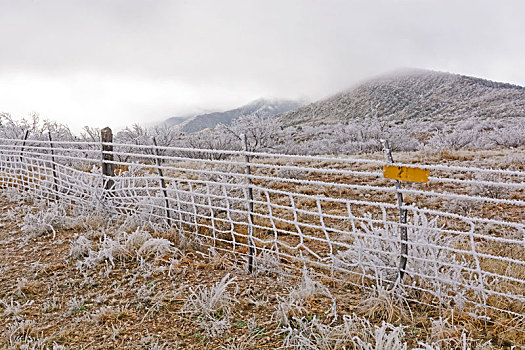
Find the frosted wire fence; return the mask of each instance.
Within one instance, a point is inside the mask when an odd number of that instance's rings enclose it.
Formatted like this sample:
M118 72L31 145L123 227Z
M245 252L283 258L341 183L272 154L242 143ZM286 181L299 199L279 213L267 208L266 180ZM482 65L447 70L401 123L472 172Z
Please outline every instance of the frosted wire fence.
M455 309L490 325L504 326L507 331L525 332L525 172L520 170L488 169L469 167L412 164L431 170L429 184L402 183L408 217L407 225L399 224L395 184L382 176L383 161L364 159L297 156L123 144L113 144L114 186L109 192L103 189L105 180L101 170L101 143L29 141L0 139L0 182L3 187L14 187L40 198L55 200L74 206L103 206L114 214L132 216L144 221L169 226L183 235L242 261L247 260L251 245L255 250L254 265L256 273L274 272L288 274L307 269L322 277L370 289L380 283L389 288L396 284L408 299L422 305ZM397 281L401 248L400 225L408 229L408 259L403 280ZM251 174L247 175L244 155L250 155ZM166 187L164 192L157 172L161 168ZM253 201L249 197L249 187L253 192Z

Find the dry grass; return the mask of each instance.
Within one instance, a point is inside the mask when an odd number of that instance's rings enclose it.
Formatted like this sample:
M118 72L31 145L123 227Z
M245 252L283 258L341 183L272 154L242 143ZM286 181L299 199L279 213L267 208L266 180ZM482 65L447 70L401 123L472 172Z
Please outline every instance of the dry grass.
M38 345L52 349L89 347L102 349L129 348L167 349L172 348L236 348L257 349L283 347L295 348L358 349L375 349L379 346L406 346L412 349L419 342L441 342L442 349L455 348L459 343L443 340L451 337L465 325L474 330L480 326L469 324L457 316L438 324L430 319L438 319L435 312L396 298L394 293L381 289L363 295L359 289L350 290L342 284L323 285L320 280L303 274L303 280L275 279L273 273L248 276L238 264L216 250L204 255L199 250L187 249L169 258L146 254L139 261L135 258L115 259L113 265L102 262L83 272L77 269L76 262L85 258L86 254L70 254L77 243L89 230L59 230L54 240L47 236L35 236L23 244L24 254L19 253L17 237L25 236L21 231L0 231L0 238L3 242L0 262L3 272L0 281L1 345L8 348ZM134 230L127 234L128 249L136 251L151 239L162 239L159 233ZM283 316L287 323L275 316L283 303L290 306ZM477 333L473 346L490 340ZM501 347L510 342L501 337L491 342ZM93 250L100 236L88 234ZM11 204L4 204L2 211L13 209ZM409 328L397 328L388 324L403 324ZM220 328L212 324L223 321ZM351 314L365 316L369 321ZM174 234L167 232L166 238Z
M472 338L481 339L472 346L492 341L493 347L504 348L512 344L525 343L522 332L513 331L510 327L525 329L525 318L513 317L492 310L484 311L468 309L448 311L440 307L432 293L413 291L404 300L388 290L388 286L377 284L373 276L362 279L363 270L355 267L352 274L315 269L329 278L315 280L323 282L330 294L317 292L305 297L291 296L291 282L304 292L307 287L282 277L283 273L302 268L300 257L315 258L303 248L280 248L280 253L291 257L276 258L272 243L256 243L258 249L267 248L268 256L256 262L257 277L246 275L244 261L240 254L247 254L247 226L242 224L230 225L217 219L227 219L226 213L218 213L214 220L199 220L198 227L187 225L179 227L187 234L174 230L166 232L150 228L114 226L93 214L89 220L55 221L49 208L19 210L5 201L3 210L6 219L1 230L3 244L0 259L0 311L6 318L0 322L0 328L8 329L2 335L5 346L16 346L17 341L44 340L47 345L89 346L99 348L137 348L141 341L151 348L232 348L237 338L246 346L250 341L254 348L272 348L284 345L281 326L285 325L315 338L322 332L320 324L329 325L333 317L333 300L337 300L338 315L355 313L372 321L372 331L383 322L406 325L404 340L412 348L420 341L442 343L443 348L454 348L464 344L443 341L466 329ZM293 247L299 243L298 230L308 236L354 244L355 239L329 230L350 231L351 221L324 217L326 231L298 226L286 220L295 221L289 196L270 194L271 201L289 208L274 208L271 214L282 219L273 221L256 216L255 223L265 228L255 230L254 235L262 240L272 238L277 227L279 240ZM239 289L229 312L218 311L210 317L215 321L228 321L221 330L222 338L215 331L208 331L203 314L184 312L184 304L192 294L218 283L230 273ZM406 200L431 209L461 210L471 215L517 221L525 219L523 212L507 205L459 206L463 203L407 195ZM281 182L265 184L260 185L318 196L371 200L394 203L395 199L392 195L316 186L297 185ZM434 162L492 167L500 160L509 168L516 168L521 162L505 161L507 154L462 153L457 155L436 155ZM522 260L523 248L476 239L476 251ZM486 258L479 261L483 269L498 274L523 279L525 272L520 266ZM297 213L297 223L322 225L314 198L297 198L294 203L296 208L310 211L314 214ZM15 222L29 212L48 228L43 235L19 231ZM520 314L525 312L525 303L491 295L483 301L489 305ZM512 281L493 281L492 290L524 295L523 285ZM493 236L520 239L519 232L495 226L479 227L482 232ZM323 214L348 216L347 207L321 199ZM366 184L365 179L301 174L307 178L355 184ZM330 246L308 239L303 243L323 258L328 257ZM466 230L465 221L439 219L438 224L451 229ZM444 187L425 186L429 189L468 193L470 189L448 184ZM422 154L400 154L398 159L405 162L430 160ZM453 248L471 250L470 240L456 239ZM227 231L216 235L227 242L208 241L212 228ZM364 215L371 207L352 207L352 215ZM256 204L255 211L268 216L268 206ZM525 194L521 191L509 194L515 199L525 200ZM489 321L468 316L470 312L486 315ZM202 243L217 246L213 251L202 251ZM225 250L233 252L232 239L236 239L235 255L224 254ZM298 323L303 317L310 323L314 318L321 324ZM192 239L195 233L205 236L199 243ZM351 287L352 283L373 288L369 290ZM391 185L384 180L376 179L374 185ZM472 256L456 256L472 263ZM342 326L341 318L329 327ZM246 326L253 318L258 327ZM257 199L265 202L265 194L259 193ZM372 213L374 218L380 218L382 213ZM364 164L361 169L374 170ZM396 217L395 210L386 214ZM415 278L406 283L419 283ZM433 305L428 307L413 300Z

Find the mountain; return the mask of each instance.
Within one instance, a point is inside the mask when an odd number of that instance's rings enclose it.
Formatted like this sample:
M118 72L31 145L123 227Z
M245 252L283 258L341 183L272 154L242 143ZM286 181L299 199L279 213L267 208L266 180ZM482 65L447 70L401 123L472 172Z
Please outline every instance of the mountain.
M260 99L246 105L235 109L222 112L216 112L198 115L178 123L179 130L181 131L190 133L200 131L209 128L211 129L216 127L220 123L227 125L230 125L232 121L242 116L246 116L256 114L263 117L269 117L289 111L298 108L302 104L296 101L284 100L274 100ZM165 121L166 123L170 120L175 118L171 118Z
M313 103L277 116L284 126L332 124L345 121L375 117L385 120L403 120L416 118L422 120L458 120L474 117L484 118L489 117L525 117L525 87L455 74L424 70L405 70L370 80L353 88L321 101Z
M185 114L187 115L178 116L169 118L163 121L162 124L167 125L165 126L172 127L178 125L179 125L192 118L193 116L194 118L194 114Z

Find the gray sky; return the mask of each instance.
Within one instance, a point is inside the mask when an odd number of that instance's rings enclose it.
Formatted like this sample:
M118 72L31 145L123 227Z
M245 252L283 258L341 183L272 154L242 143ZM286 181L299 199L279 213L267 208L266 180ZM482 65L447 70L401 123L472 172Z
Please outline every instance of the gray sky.
M66 123L78 131L82 125L119 127L136 122L146 123L189 112L233 108L261 97L318 99L352 86L361 80L398 68L415 67L446 71L525 85L525 1L443 0L315 0L233 0L229 1L123 0L0 0L0 110L19 117L38 111L43 117Z

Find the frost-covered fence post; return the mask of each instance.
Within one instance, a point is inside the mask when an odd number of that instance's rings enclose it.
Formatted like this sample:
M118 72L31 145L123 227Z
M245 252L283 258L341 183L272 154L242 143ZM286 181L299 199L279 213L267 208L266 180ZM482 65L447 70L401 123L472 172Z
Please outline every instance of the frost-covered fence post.
M51 161L53 180L55 195L55 200L58 200L59 196L58 195L58 191L57 176L55 163L54 150L54 146L52 142L51 130L48 130L48 137L50 145Z
M103 186L106 191L111 191L114 186L114 181L112 178L115 174L115 166L113 162L114 158L112 153L113 151L113 144L112 146L113 139L112 130L108 127L101 130L102 154L102 168L103 182Z
M170 211L168 196L167 193L165 180L163 174L161 166L161 160L156 139L155 137L151 137L154 144L155 148L154 148L156 164L157 166L157 170L160 178L160 182L162 189L163 194L165 203L165 207L166 215L168 226L172 227L171 226L171 222Z
M248 153L248 145L247 138L245 134L242 135L244 146L244 155L246 166L246 171L248 187L247 186L248 196L248 206L249 214L248 218L249 222L248 229L249 242L249 246L248 267L249 273L253 273L253 261L255 248L253 247L255 246L253 238L253 226L254 222L253 211L253 196L252 181L250 176L251 174L250 161Z
M400 236L401 246L401 252L398 269L398 281L402 282L406 267L408 254L408 236L406 222L407 224L407 210L403 208L404 205L402 193L400 191L401 188L399 180L394 180L396 190L397 198L397 202L399 210ZM388 140L381 140L388 163L394 163L389 144Z
M28 128L25 133L23 139L22 146L20 152L20 181L22 188L23 191L26 191L27 189L25 185L24 179L23 176L22 169L24 165L24 159L23 161L24 154L24 150L26 143L27 139L29 135L30 130ZM29 176L27 173L27 178L29 181Z

